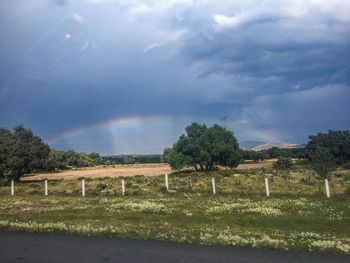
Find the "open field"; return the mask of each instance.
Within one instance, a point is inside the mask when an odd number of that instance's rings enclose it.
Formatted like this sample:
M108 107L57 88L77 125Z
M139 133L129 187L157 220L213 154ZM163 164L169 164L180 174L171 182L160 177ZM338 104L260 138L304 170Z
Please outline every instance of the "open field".
M88 178L114 177L126 177L139 175L150 176L155 176L164 174L172 172L169 165L163 164L134 164L132 165L118 165L103 167L96 167L76 169L55 173L46 173L23 177L22 180L31 180L54 179L75 179L83 177Z
M43 173L30 176L23 177L22 180L27 180L59 179L75 179L83 177L88 178L115 177L126 177L139 175L148 176L156 176L161 175L172 172L168 164L133 164L131 165L118 165L103 167L96 167L77 169L71 170L55 173ZM249 162L244 164L240 164L237 169L239 170L256 169L264 167L268 168L272 166L272 162L276 161L271 159L260 162Z
M39 180L15 182L15 196L10 196L9 184L0 187L0 230L16 230L36 232L52 232L88 235L116 236L130 238L168 240L196 243L232 245L273 248L289 250L330 251L350 254L350 170L339 169L332 173L330 184L331 198L325 198L324 181L311 171L296 164L287 180L277 171L267 166L262 169L240 169L215 171L206 173L186 172L173 173L169 175L169 193L164 186L164 176L124 176L119 178L105 177L86 179L86 197L81 197L81 178L68 180L49 180L49 197L44 197L44 182ZM266 198L264 182L265 177L269 178L271 196ZM215 178L217 195L212 194L211 178ZM121 178L125 180L126 191L123 197L121 189Z

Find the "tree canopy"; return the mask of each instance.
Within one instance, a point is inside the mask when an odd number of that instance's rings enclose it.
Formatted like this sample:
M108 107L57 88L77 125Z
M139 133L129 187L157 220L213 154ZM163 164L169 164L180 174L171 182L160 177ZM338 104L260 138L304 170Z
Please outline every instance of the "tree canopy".
M306 147L306 151L309 159L310 160L314 159L315 154L319 155L321 151L325 152L324 147L328 152L327 154L332 156L332 158L336 163L341 164L348 162L350 159L350 131L330 131L327 133L318 133L317 135L313 135L309 136L310 141L308 143Z
M0 129L0 176L6 176L10 178L17 179L24 174L38 170L42 170L45 165L50 149L48 145L42 141L39 137L34 135L30 129L26 129L22 126L16 126L13 131L3 128Z
M232 132L216 124L208 128L205 124L201 125L197 123L192 123L186 127L186 133L180 136L178 140L173 146L172 148L165 148L163 156L165 161L174 169L180 169L189 166L195 167L196 171L203 170L213 170L217 165L229 167L236 167L239 163L241 156L238 143Z
M0 177L18 180L22 175L29 173L45 171L51 172L52 171L67 169L74 167L81 167L94 166L102 163L102 157L97 153L78 153L72 150L67 151L50 149L48 145L42 141L40 137L34 135L32 131L21 126L17 126L12 131L5 128L0 128Z

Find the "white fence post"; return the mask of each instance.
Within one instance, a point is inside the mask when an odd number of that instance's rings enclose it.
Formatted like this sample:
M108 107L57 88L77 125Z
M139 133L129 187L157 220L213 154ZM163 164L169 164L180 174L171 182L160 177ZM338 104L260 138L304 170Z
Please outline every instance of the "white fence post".
M85 197L85 179L82 179L82 196Z
M125 193L125 182L123 178L121 182L122 184L122 194L124 197Z
M167 191L169 191L169 187L168 178L168 174L165 174L165 186Z
M330 192L328 179L325 179L325 183L326 195L329 199L330 197Z
M215 182L215 178L212 178L212 188L213 194L216 194L216 189Z
M48 196L48 180L45 180L45 196Z
M11 195L14 196L14 179L12 179L11 182Z
M269 190L269 186L268 179L269 178L265 177L265 183L266 195L268 198L270 194Z

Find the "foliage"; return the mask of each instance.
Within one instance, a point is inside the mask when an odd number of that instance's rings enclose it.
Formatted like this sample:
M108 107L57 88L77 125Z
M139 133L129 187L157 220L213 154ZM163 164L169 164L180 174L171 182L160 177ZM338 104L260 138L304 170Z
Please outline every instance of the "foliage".
M134 163L141 163L139 164L148 163L160 163L162 162L161 157L163 157L159 154L149 154L147 155L133 155L134 159L135 159ZM127 155L113 155L111 156L105 156L101 157L102 161L102 164L108 165L117 164L123 164L125 163L124 160Z
M292 158L286 157L279 157L277 161L273 164L273 166L275 169L284 170L290 170L292 168L293 164L292 160L290 159Z
M334 156L328 148L322 147L314 147L313 149L309 151L309 155L310 161L312 167L318 175L325 179L329 179L329 175L332 170L334 170L335 166Z
M213 170L217 165L229 167L235 167L238 165L241 158L237 141L232 132L216 124L209 128L205 125L201 125L197 123L192 123L186 127L186 134L183 134L173 146L172 148L166 148L164 151L164 158L169 165L174 169L180 169L187 166L192 166L198 171L209 170Z
M253 160L255 161L267 159L281 157L299 158L305 158L306 154L305 152L305 148L297 148L283 149L279 149L275 147L272 148L267 150L256 151L250 150L241 150L242 156L244 160Z
M45 171L54 171L68 169L74 167L78 168L83 167L90 167L102 164L102 160L100 154L94 152L89 154L85 153L79 153L72 150L65 151L61 150L51 150L45 165Z
M327 133L318 133L317 135L313 135L309 136L310 141L308 143L306 147L307 155L310 160L315 159L314 154L320 155L319 149L324 148L328 150L328 153L323 153L332 155L334 161L339 164L344 164L350 160L350 131L330 131ZM324 152L326 150L320 150ZM318 159L321 156L317 156Z
M135 162L135 157L131 155L126 155L123 160L124 164L134 164Z
M50 149L48 145L42 141L39 137L34 135L30 129L26 129L22 126L18 126L12 131L2 128L0 130L0 176L5 176L17 180L24 174L42 170L44 168Z
M17 126L12 131L5 128L0 128L0 177L6 177L18 180L23 174L45 171L54 171L66 169L73 167L82 167L95 166L103 163L101 157L98 153L78 153L72 150L67 151L50 149L48 145L42 141L40 137L34 135L30 129L27 129L22 126Z
M284 156L280 157L279 157L277 161L273 164L273 168L279 170L281 174L281 176L288 180L290 179L290 172L293 165L292 159L288 157L282 157Z
M330 251L350 254L350 242L348 235L350 228L349 220L350 206L349 199L330 199L315 197L283 196L266 198L258 196L217 195L217 196L194 193L179 194L159 193L153 196L136 196L92 197L78 198L55 196L49 198L42 196L9 197L0 195L0 230L59 233L67 233L92 236L110 236L139 239L164 240L169 240L181 242L272 248L286 250Z

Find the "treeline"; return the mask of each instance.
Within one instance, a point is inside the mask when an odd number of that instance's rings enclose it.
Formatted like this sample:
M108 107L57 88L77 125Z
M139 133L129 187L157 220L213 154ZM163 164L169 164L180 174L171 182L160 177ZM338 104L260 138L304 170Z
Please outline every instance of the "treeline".
M282 157L297 158L299 159L308 157L307 156L307 152L305 148L297 148L281 149L276 147L272 147L272 148L265 150L258 151L248 150L241 150L241 153L243 160L252 160L256 161L268 159Z
M107 165L120 164L128 164L141 163L139 164L146 163L161 163L162 161L162 155L158 154L151 154L149 155L121 155L103 156L102 159L103 164Z
M52 149L39 137L34 135L32 131L21 126L18 126L11 130L4 128L0 128L0 177L4 178L5 177L18 180L17 179L26 174L38 172L53 172L53 171L69 169L75 167L85 167L98 165L103 163L101 156L97 153L79 153L72 150L66 151Z
M34 135L32 131L21 126L18 126L11 130L4 128L0 128L0 178L19 179L22 175L39 172L52 172L74 168L89 167L100 165L131 164L134 163L157 163L161 162L161 155L128 155L102 156L98 153L92 153L76 152L72 150L67 151L52 149L39 137Z
M144 163L154 163L167 162L175 169L180 169L187 166L193 166L200 170L207 170L214 169L216 165L234 167L242 160L261 160L280 157L289 158L306 158L312 163L315 170L324 177L328 175L330 170L336 165L344 165L349 166L350 156L350 131L331 131L310 136L309 141L305 148L279 149L275 147L267 150L257 151L238 150L238 145L233 133L218 125L208 127L194 123L186 128L186 134L181 136L172 148L166 148L163 155L127 155L101 156L97 153L79 153L72 150L67 151L51 149L40 137L34 135L30 129L18 126L11 130L4 128L0 128L0 178L18 179L25 174L40 172L51 172L68 169L101 165Z
M89 154L81 152L76 152L72 150L65 151L61 150L56 150L52 149L48 155L47 159L44 166L42 170L44 171L51 172L59 170L64 170L73 168L90 167L104 164L103 160L100 154L94 152Z

